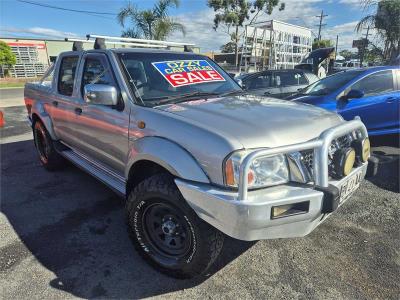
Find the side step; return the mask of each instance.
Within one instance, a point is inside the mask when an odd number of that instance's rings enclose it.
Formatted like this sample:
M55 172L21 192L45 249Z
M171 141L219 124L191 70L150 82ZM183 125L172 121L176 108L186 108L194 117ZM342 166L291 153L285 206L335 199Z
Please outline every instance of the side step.
M121 196L125 196L125 179L114 172L89 159L89 158L73 150L68 149L59 152L61 155L70 161L75 165L81 169L87 172L108 186L116 192Z

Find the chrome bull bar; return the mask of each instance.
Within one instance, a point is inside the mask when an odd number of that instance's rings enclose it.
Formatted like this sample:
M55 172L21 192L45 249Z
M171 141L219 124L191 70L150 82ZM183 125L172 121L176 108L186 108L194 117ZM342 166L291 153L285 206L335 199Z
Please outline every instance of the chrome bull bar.
M328 154L329 148L333 140L347 133L357 130L359 130L362 138L368 137L367 129L358 116L355 119L325 130L320 135L316 140L273 148L254 151L246 156L240 166L239 177L239 200L246 201L248 194L248 174L251 163L258 158L263 158L278 154L286 154L294 152L313 149L314 154L313 165L313 178L316 186L328 187L329 183L328 166Z

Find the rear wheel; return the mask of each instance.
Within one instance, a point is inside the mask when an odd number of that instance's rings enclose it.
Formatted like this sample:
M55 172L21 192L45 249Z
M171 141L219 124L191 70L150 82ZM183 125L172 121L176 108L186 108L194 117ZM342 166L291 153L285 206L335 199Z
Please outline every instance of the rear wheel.
M127 203L127 212L129 231L136 250L156 269L170 276L180 278L188 278L205 273L216 259L222 249L223 241L223 234L200 219L184 200L172 179L167 173L150 177L139 184L130 194Z
M39 155L40 160L42 164L46 169L51 171L59 169L63 167L65 163L65 161L61 155L55 150L54 143L42 122L36 121L34 124L33 132L35 145Z

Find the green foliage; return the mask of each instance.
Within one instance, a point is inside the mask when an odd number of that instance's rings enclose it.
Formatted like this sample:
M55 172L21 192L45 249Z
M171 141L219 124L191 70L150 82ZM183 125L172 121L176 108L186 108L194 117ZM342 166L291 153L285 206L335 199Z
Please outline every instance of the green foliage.
M339 52L339 55L343 56L346 60L349 60L355 58L356 54L355 53L348 50L343 50Z
M360 20L356 27L356 31L360 32L367 26L369 26L376 29L378 38L379 36L383 43L383 50L382 48L383 57L387 60L392 59L399 55L400 49L400 0L382 0L375 4L376 11L372 14L366 16Z
M144 37L148 39L164 40L175 31L181 31L185 36L185 29L183 25L175 21L176 20L168 15L168 10L171 8L177 8L179 5L179 0L159 0L153 7L152 9L140 10L135 5L130 2L125 7L120 10L117 17L118 21L122 27L125 27L126 20L129 19L134 27L126 29L122 33L122 37L128 37L139 38Z
M11 50L10 46L8 46L5 42L1 41L0 42L0 65L8 68L16 64L16 57L14 53Z
M16 64L16 57L14 53L11 50L10 46L8 46L5 42L1 41L0 42L0 65L3 69L6 76L9 74L9 68Z
M320 48L324 48L333 47L332 41L330 40L314 40L313 44L312 45L312 50L318 49Z
M233 53L235 50L235 42L231 41L227 43L223 45L222 45L220 49L222 53Z
M239 28L243 26L245 21L249 19L249 25L255 20L260 13L271 14L274 8L278 6L280 2L279 0L257 0L253 1L243 0L208 0L208 6L214 10L215 14L213 27L215 30L222 25L227 26L227 32L231 37L231 42L234 42L236 56L235 61L237 66L238 62L238 44L240 36L239 32ZM282 2L278 10L282 10L286 7ZM231 28L234 28L234 33L230 32ZM250 14L253 14L251 21L250 19Z

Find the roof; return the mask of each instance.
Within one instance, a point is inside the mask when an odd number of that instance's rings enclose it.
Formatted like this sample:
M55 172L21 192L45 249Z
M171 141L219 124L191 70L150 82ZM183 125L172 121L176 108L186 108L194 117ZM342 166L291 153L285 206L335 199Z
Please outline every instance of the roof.
M381 70L396 69L400 69L400 66L373 66L375 67L371 67L361 68L363 69L368 73Z

